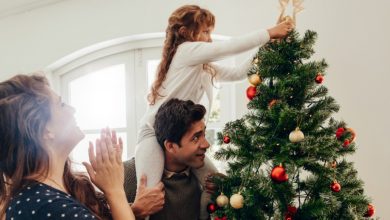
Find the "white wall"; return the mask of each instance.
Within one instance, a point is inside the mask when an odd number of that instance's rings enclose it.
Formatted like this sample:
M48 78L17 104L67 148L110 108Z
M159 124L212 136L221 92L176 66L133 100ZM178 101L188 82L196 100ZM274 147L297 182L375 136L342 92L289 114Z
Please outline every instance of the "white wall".
M390 18L390 2L386 0L364 1L342 0L311 0L304 3L306 9L298 15L298 27L301 32L307 29L315 30L319 34L315 58L325 58L330 65L324 84L328 87L331 94L341 106L341 110L337 117L346 121L358 134L356 141L359 147L357 152L352 158L355 162L360 176L365 182L366 194L372 197L377 213L383 219L390 219L390 211L386 206L390 193L385 187L390 184L390 179L387 173L390 166L390 149L387 145L387 136L389 120L390 104L386 94L390 94L390 78L388 70L389 66L390 36L389 24ZM195 3L210 9L217 16L216 34L235 36L248 31L272 25L276 20L278 12L278 1L252 0L209 0L195 1L173 0L67 0L56 4L0 19L0 81L15 73L32 71L44 68L61 58L82 48L104 41L129 35L164 31L168 15L177 7L186 3ZM242 83L242 98L238 103L242 105L242 112L245 111L246 99L244 95L248 83Z

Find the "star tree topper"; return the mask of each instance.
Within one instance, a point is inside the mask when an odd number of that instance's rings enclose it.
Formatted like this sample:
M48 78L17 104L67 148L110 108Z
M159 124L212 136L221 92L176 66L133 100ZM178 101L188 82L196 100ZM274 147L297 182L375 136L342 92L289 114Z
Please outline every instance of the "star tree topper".
M279 23L286 20L292 19L294 25L295 27L296 23L296 14L303 10L305 8L301 5L303 4L303 0L291 0L292 1L293 11L293 16L292 18L289 16L284 16L285 11L287 6L290 1L290 0L279 0L281 13L279 17L278 22Z

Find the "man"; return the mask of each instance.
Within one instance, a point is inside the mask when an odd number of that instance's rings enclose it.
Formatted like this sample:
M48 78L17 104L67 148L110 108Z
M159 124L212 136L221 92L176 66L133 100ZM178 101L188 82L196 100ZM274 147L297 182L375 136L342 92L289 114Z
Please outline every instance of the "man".
M201 190L199 182L192 172L192 168L197 169L204 165L205 154L210 145L205 137L206 126L203 118L207 110L201 105L195 104L191 101L184 101L176 99L172 99L161 106L156 115L154 127L158 143L164 149L165 163L164 173L162 179L165 189L165 201L162 210L150 216L150 220L157 219L162 220L199 219ZM125 163L125 188L129 202L133 202L135 195L136 183L134 159Z

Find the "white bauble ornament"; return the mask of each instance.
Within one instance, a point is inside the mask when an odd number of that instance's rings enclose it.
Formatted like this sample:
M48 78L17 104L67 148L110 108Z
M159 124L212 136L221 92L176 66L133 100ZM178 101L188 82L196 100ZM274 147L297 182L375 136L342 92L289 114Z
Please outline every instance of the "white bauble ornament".
M234 209L238 209L242 208L244 204L244 200L243 196L239 193L237 194L235 194L230 197L230 204Z
M298 126L296 129L289 134L289 140L293 143L301 142L304 138L304 134L303 133L299 128Z
M223 207L227 205L229 202L229 200L227 196L222 193L217 197L216 202L219 207Z

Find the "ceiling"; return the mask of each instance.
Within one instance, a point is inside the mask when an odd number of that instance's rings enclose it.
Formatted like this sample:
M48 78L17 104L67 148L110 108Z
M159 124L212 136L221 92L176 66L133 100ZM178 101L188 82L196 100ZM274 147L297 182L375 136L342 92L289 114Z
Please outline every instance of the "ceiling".
M0 19L3 18L16 14L22 13L28 11L42 7L59 2L65 0L0 0Z

